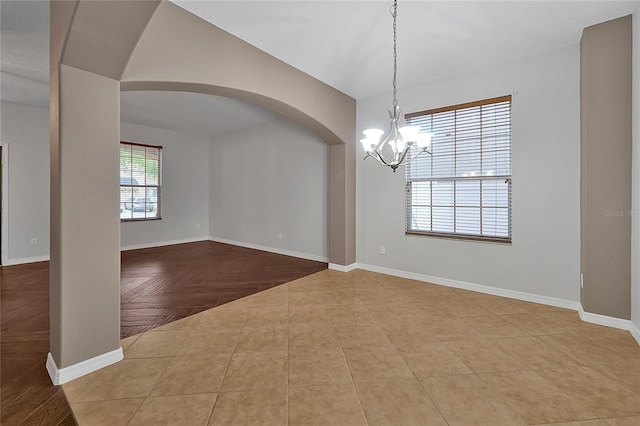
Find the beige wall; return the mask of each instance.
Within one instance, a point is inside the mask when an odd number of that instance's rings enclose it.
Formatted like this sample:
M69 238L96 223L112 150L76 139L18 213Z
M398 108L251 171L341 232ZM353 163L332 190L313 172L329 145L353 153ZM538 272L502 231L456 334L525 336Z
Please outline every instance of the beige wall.
M65 368L119 348L119 255L118 176L119 102L120 90L184 90L238 97L277 111L307 127L332 146L329 165L330 227L329 253L331 262L342 265L353 263L355 256L355 100L200 19L169 2L158 2L52 1L51 6L51 260L50 270L51 353L58 368Z
M621 18L586 28L581 39L581 267L584 285L581 294L582 305L585 311L624 319L630 319L631 245L631 148L632 144L631 135L632 126L631 111L632 76L631 69L631 16Z
M59 369L119 349L120 298L119 291L120 269L120 241L118 207L119 198L117 173L119 162L119 81L62 65L59 69L59 151L51 160L60 172L50 183L55 188L57 202L52 204L52 216L57 218L57 231L51 242L51 263L56 265L50 274L51 316L58 323L51 324L58 330L51 334L51 353Z

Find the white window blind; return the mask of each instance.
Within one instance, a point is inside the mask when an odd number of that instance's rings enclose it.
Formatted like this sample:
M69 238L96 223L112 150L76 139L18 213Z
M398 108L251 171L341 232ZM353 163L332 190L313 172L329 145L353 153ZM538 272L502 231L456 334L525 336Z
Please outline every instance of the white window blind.
M162 191L162 147L126 142L120 142L120 219L125 221L161 219Z
M432 155L422 154L406 167L406 233L465 239L511 242L511 95L486 100L405 115L407 125L420 125L420 131L434 133L430 149Z

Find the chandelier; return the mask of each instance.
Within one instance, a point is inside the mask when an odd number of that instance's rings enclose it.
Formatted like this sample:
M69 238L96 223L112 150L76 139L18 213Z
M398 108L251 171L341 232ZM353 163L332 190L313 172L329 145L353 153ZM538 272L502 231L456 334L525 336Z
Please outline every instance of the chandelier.
M396 26L397 14L397 0L395 0L390 10L393 18L393 100L391 105L388 109L390 120L390 129L388 135L381 141L384 131L379 129L368 129L363 131L365 138L360 140L366 153L364 158L373 157L381 164L389 167L395 172L397 167L408 164L424 152L431 154L428 150L433 133L419 133L420 126L406 126L400 127L401 112L397 99L397 30ZM389 157L385 156L384 152L386 152Z

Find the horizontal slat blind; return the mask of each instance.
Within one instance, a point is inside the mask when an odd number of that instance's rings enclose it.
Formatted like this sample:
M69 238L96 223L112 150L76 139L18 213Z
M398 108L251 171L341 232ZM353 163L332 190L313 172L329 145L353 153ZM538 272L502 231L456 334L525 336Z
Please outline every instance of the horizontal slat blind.
M420 131L433 133L431 155L421 155L406 167L406 233L412 233L507 242L511 241L511 96L487 100L406 115L407 125L420 125Z
M125 142L120 142L120 216L122 220L144 220L161 218L162 184L162 147Z

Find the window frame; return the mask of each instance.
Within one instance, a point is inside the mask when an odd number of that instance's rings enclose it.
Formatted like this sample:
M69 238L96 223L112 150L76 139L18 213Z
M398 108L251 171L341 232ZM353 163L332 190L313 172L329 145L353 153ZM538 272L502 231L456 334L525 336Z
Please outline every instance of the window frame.
M120 156L120 152L122 145L126 145L133 146L156 149L158 152L158 181L157 185L143 184L133 184L131 180L136 178L131 175L129 183L124 185L120 182L120 197L122 197L122 188L144 188L145 196L144 198L148 198L147 192L150 188L156 190L156 215L153 217L146 217L147 212L145 208L145 217L140 217L120 218L120 222L132 222L145 221L162 220L162 194L163 180L162 176L163 172L163 147L159 145L155 145L124 141L120 141L119 146L119 160L121 161ZM136 197L131 196L131 211L133 217L133 203ZM145 151L145 176L146 174L146 163L147 155ZM122 204L123 200L120 200L120 204ZM125 205L128 201L124 201ZM119 177L122 181L122 176ZM126 210L125 206L122 207Z
M508 154L509 174L484 176L481 174L468 177L456 175L455 168L451 176L440 176L434 177L432 172L430 177L409 177L410 165L405 169L405 235L412 236L421 236L468 241L476 241L511 245L513 236L512 227L512 194L513 190L512 151L512 95L497 97L405 114L406 124L412 124L411 119L443 113L508 102ZM479 223L480 235L461 232L455 232L433 231L433 217L430 213L431 223L430 230L423 230L411 229L411 226L415 205L412 201L413 182L432 182L443 181L452 182L453 210L453 222L454 228L456 221L456 208L461 207L456 204L456 182L473 181L479 182L479 201L477 206L467 206L480 209ZM493 235L482 236L482 181L498 182L503 179L508 186L507 217L507 229L508 235L504 237ZM454 148L453 161L455 165L458 157L456 152L457 140L457 130L454 125ZM482 158L482 153L487 151L482 151L482 124L478 123L480 130L480 149L477 154ZM433 195L428 206L433 209ZM479 115L482 117L482 110Z

